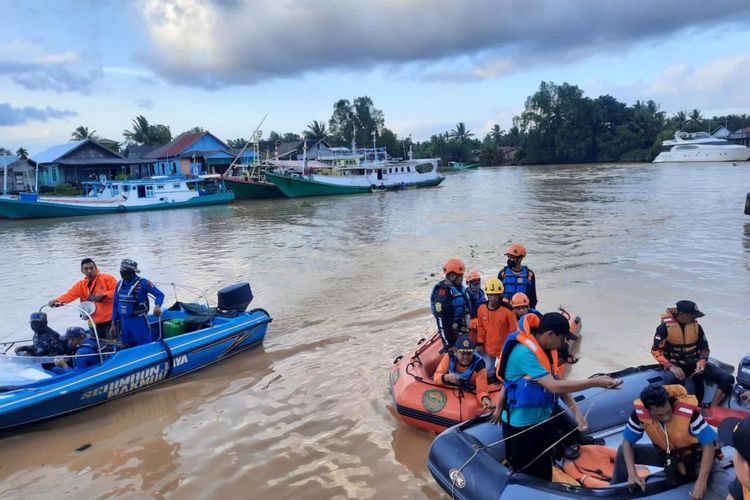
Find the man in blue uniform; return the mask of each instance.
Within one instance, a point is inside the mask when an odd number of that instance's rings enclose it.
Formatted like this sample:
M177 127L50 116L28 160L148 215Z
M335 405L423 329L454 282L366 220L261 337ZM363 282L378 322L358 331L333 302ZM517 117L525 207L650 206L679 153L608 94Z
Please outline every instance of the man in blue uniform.
M132 347L148 343L153 341L147 318L148 311L150 306L148 296L153 296L155 303L153 313L156 317L161 315L161 306L164 300L164 294L149 281L136 275L141 272L133 259L124 259L120 266L120 274L122 279L118 282L115 292L112 317L112 327L115 338L119 330L124 347Z
M449 259L442 268L446 277L434 286L431 295L431 307L433 315L436 319L439 334L445 350L452 349L459 335L469 332L469 316L470 300L463 284L463 276L467 267L458 259Z
M498 278L504 283L504 299L508 305L515 293L523 293L528 297L530 309L536 308L537 302L536 281L534 272L521 263L526 255L526 250L524 246L515 242L506 249L507 264L498 274Z
M48 326L46 313L40 312L31 313L30 320L31 329L34 331L33 341L33 345L16 347L15 351L17 355L38 356L56 356L69 354L69 350L64 341L59 334Z
M73 357L69 359L62 357L55 359L55 367L52 369L57 373L63 373L82 370L99 364L100 362L98 345L94 339L90 338L82 327L71 327L66 330L65 336L65 340L69 349L73 353Z

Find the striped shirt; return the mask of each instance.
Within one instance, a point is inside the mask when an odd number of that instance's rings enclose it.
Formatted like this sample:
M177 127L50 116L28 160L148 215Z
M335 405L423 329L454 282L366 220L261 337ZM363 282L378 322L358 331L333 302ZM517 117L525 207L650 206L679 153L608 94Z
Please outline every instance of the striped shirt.
M701 446L709 444L715 441L717 437L715 430L709 425L702 416L699 411L693 411L690 421L689 429L689 433L693 436L697 438ZM635 411L633 411L629 419L623 434L623 438L633 445L641 439L644 433L644 429Z

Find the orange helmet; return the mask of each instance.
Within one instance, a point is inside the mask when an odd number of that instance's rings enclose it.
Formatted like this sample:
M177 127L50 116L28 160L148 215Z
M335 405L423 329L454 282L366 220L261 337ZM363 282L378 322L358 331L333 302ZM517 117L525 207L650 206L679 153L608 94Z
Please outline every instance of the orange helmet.
M507 249L505 255L517 257L526 257L526 250L523 245L516 243L512 243Z
M527 307L531 304L526 294L518 292L513 295L511 299L511 303L512 307Z
M457 259L450 259L443 265L443 270L446 275L449 273L464 274L466 269L464 263Z
M472 271L465 275L465 281L468 283L481 280L481 277L478 271Z

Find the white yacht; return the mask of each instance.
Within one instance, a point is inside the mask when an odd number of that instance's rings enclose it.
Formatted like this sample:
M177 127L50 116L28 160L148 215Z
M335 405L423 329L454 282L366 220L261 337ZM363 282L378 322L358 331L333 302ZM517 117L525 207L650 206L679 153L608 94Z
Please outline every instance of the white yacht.
M652 162L710 162L743 161L750 159L750 148L730 142L724 139L712 136L706 132L689 133L678 131L672 140L665 140L662 145L662 150Z

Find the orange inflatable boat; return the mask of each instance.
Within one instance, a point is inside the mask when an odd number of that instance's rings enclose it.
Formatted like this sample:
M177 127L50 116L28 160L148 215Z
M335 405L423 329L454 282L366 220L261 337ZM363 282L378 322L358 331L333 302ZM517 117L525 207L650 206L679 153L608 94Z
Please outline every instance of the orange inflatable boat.
M421 339L415 352L409 356L399 356L395 361L390 373L390 390L394 400L395 411L400 419L407 424L426 430L438 433L461 422L468 420L484 412L474 392L456 387L442 385L434 383L433 376L441 358L442 342L437 334L428 340ZM581 321L579 317L561 310L569 319L572 332L579 333L581 329ZM493 405L497 404L502 384L489 384L489 392ZM578 346L571 346L571 353L575 353Z

